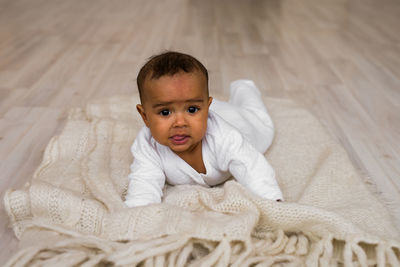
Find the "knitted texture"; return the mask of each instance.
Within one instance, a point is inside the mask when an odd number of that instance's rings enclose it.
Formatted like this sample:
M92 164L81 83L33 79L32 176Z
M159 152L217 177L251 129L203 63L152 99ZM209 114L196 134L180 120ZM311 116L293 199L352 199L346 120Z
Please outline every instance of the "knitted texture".
M163 203L129 209L124 206L123 201L127 189L129 169L132 159L130 148L137 132L143 124L134 110L138 95L107 98L95 101L87 105L86 109L75 109L71 111L66 125L62 133L51 140L46 149L43 160L25 189L8 191L3 201L16 236L20 239L20 249L5 266L136 266L259 266L373 266L400 266L400 235L385 207L366 186L363 178L352 165L345 151L310 113L288 100L282 99L264 98L276 128L275 140L265 156L274 168L286 202L277 202L259 199L233 180L214 188L184 185L165 188Z

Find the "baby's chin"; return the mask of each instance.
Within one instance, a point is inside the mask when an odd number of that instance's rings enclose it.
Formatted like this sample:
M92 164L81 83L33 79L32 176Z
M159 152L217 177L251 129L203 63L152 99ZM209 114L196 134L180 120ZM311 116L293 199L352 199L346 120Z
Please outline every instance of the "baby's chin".
M195 148L199 145L201 145L201 142L198 142L194 144L193 143L189 144L178 145L174 144L169 144L168 147L174 152L178 154L181 153L189 153L195 150Z
M181 145L183 146L172 145L168 145L168 146L173 152L178 153L182 153L191 151L190 147L189 146L185 146Z

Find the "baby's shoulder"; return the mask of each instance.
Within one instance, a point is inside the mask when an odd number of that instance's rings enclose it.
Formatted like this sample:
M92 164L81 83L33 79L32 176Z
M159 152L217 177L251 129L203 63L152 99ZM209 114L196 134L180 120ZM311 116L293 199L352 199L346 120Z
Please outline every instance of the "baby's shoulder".
M223 132L229 130L231 127L224 119L215 112L211 110L210 109L207 124L207 131L209 131L213 133L216 132Z
M206 137L210 139L216 144L220 145L221 144L226 144L239 139L242 139L242 136L240 132L234 127L227 122L220 116L214 112L211 111L208 119L207 132Z
M143 126L139 131L137 134L134 142L136 143L141 142L150 143L150 141L152 137L150 130L145 126Z
M132 151L144 151L155 150L156 146L154 138L153 138L149 128L145 126L140 129L140 130L137 134L132 146Z
M211 110L210 109L208 120L208 124L210 125L210 129L218 131L227 131L225 132L232 131L238 131L237 129L222 117L215 112L214 112Z

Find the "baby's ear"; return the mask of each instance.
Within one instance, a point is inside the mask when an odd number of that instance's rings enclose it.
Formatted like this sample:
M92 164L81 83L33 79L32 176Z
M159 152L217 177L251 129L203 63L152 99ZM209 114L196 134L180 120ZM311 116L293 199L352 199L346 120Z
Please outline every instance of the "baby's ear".
M208 102L208 108L211 104L213 99L212 97L209 97Z
M136 108L138 112L141 116L143 121L146 125L147 126L148 126L148 122L146 114L144 109L142 105L141 104L137 104L136 107Z

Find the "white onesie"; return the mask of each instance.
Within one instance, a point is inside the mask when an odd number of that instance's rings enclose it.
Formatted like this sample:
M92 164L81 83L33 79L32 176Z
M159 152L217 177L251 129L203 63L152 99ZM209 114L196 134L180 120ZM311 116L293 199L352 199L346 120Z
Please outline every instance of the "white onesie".
M248 80L239 80L232 83L229 102L214 100L210 107L206 133L202 141L202 155L206 170L205 174L199 173L177 155L168 147L160 144L153 138L149 129L145 126L139 132L131 149L134 159L129 177L129 185L125 203L129 207L141 206L153 203L161 203L162 191L166 181L171 185L186 184L197 184L209 187L223 183L232 175L238 182L260 197L274 200L283 199L281 191L275 177L275 172L265 158L263 154L271 144L273 137L273 124L261 99L261 94L252 81Z

